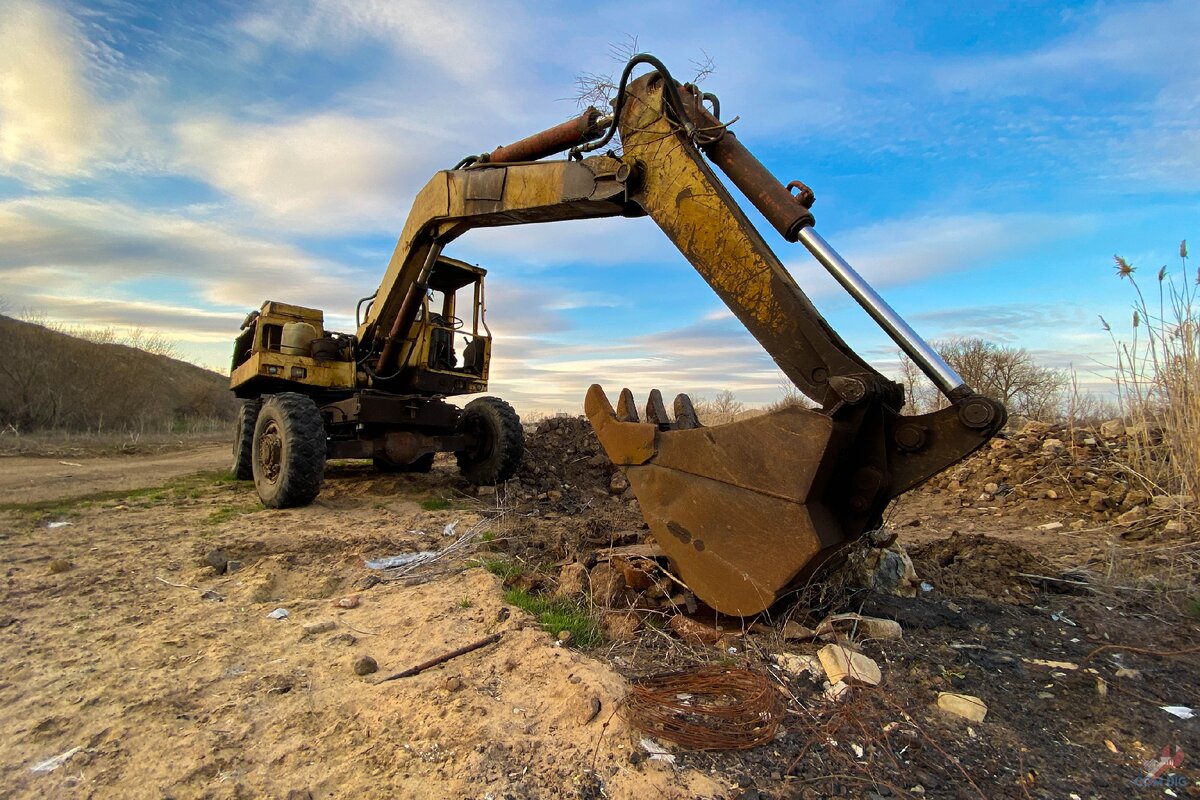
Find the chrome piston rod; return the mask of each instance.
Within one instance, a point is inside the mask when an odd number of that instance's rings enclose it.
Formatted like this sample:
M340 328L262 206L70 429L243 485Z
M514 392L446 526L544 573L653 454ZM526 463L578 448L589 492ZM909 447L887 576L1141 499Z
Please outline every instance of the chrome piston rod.
M952 399L968 391L963 380L949 364L907 324L857 272L810 226L803 226L798 233L798 239L838 282L943 393Z

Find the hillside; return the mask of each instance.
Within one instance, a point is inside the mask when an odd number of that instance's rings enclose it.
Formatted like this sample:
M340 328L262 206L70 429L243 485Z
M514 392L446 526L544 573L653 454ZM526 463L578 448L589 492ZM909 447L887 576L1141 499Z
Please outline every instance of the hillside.
M0 315L0 336L5 352L0 361L0 428L25 432L50 429L64 430L164 432L201 419L231 419L236 406L225 376L186 362L119 344L100 344Z

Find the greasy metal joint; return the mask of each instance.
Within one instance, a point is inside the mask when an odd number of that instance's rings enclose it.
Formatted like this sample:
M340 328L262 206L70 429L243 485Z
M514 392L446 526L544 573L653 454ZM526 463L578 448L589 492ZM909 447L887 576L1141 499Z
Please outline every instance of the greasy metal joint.
M895 431L894 438L897 447L903 452L915 452L920 450L927 444L929 429L924 426L910 423L902 425Z
M856 404L862 401L867 396L867 385L858 378L839 376L829 379L829 384L838 395L847 403Z
M973 429L985 429L991 426L996 419L998 413L995 402L988 398L980 396L976 396L963 403L958 407L959 418L964 425Z

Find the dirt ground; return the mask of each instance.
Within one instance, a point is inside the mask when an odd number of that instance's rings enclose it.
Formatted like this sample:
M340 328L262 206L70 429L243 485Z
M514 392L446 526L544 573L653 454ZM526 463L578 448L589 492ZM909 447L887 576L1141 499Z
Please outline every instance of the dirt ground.
M640 518L624 483L569 426L539 427L530 461L504 499L469 488L444 457L429 475L381 475L354 463L333 464L317 503L303 509L264 511L250 488L221 474L227 450L209 448L181 457L76 458L78 468L21 459L0 459L0 540L6 572L0 616L0 783L9 797L333 798L346 797L512 798L1077 797L1200 796L1200 718L1180 719L1160 706L1200 707L1194 586L1176 580L1196 554L1196 537L1150 533L1132 538L1081 508L1042 497L1004 504L938 487L907 496L888 516L926 586L915 599L848 589L832 579L755 624L697 613L696 620L726 629L718 648L678 640L649 610L625 615L636 623L584 652L560 641L506 599L505 589L552 590L561 569L642 537ZM615 713L631 677L713 661L745 665L771 676L786 704L785 718L773 741L750 751L703 753L671 747L676 763L647 758L638 733ZM812 626L832 611L854 611L899 621L904 638L856 643L882 669L883 682L831 701L817 680L771 666L781 654L813 654L822 643L786 639L784 619ZM984 722L970 723L935 707L942 691L977 695L990 709ZM403 574L367 568L366 560L449 548L454 553ZM412 677L381 683L382 678L499 632L499 640ZM1165 748L1185 755L1166 783L1144 785L1145 765ZM1172 579L1133 582L1131 564ZM378 664L378 672L358 675L364 656Z
M114 492L160 486L172 479L202 471L213 471L227 468L230 448L227 443L200 444L186 451L155 455L56 458L38 457L11 457L0 459L0 503L27 503L87 496L105 492Z

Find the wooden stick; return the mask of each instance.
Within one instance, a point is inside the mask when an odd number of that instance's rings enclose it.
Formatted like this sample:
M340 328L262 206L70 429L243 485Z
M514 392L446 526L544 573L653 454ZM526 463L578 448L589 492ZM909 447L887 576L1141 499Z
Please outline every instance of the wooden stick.
M483 639L432 659L390 676L381 679L378 683L414 676L433 667L498 641L503 635L502 631L493 634Z

